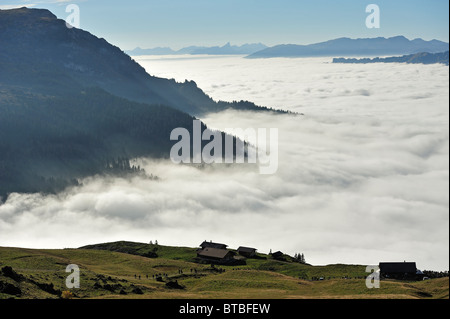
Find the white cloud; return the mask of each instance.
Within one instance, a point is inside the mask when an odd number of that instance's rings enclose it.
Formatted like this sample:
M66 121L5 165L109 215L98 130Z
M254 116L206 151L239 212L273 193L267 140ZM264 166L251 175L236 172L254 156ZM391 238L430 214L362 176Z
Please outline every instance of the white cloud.
M202 170L187 166L177 166L169 162L142 161L146 170L161 177L161 181L87 179L82 187L57 196L27 195L12 195L0 209L0 244L29 247L75 247L87 244L116 240L148 241L158 239L161 244L196 246L205 238L225 242L231 246L250 245L266 253L270 249L305 253L308 261L315 264L340 263L374 264L380 261L417 260L419 268L448 269L449 245L449 187L448 68L443 66L403 65L329 65L326 59L294 59L246 60L233 57L224 57L204 59L163 60L154 57L141 61L151 74L180 80L193 79L214 98L226 100L245 99L269 106L280 106L306 114L302 117L262 114L257 115L231 111L206 116L203 120L213 128L246 127L277 127L280 132L280 158L278 174L270 176L259 175L257 170L246 167L208 167Z
M20 8L25 7L30 7L28 8L34 7L39 5L52 4L62 4L71 2L71 3L75 2L86 1L88 0L81 0L77 1L71 0L45 0L39 1L41 0L37 0L32 2L34 3L30 3L30 1L16 1L16 3L13 3L0 5L0 10L7 10ZM10 1L13 2L15 1Z
M0 10L7 10L20 8L25 7L33 7L37 5L35 4L7 4L5 5L0 5Z

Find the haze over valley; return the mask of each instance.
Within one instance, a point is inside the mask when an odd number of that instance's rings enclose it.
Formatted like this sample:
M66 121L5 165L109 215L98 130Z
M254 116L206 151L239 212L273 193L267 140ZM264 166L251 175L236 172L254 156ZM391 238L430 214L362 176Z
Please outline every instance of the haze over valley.
M261 176L253 168L213 166L201 169L173 164L170 160L162 161L141 158L135 163L161 179L156 181L135 177L130 180L110 178L87 178L80 186L57 195L12 195L0 209L2 220L1 242L7 245L56 248L127 239L146 242L150 236L167 245L179 245L196 246L199 240L214 239L233 245L245 242L265 251L279 247L293 254L301 246L313 264L344 263L375 263L379 260L414 260L435 269L447 269L444 255L448 248L448 169L448 68L440 65L336 65L326 58L261 60L249 60L236 57L208 57L175 59L171 57L142 57L136 59L150 74L179 81L194 80L215 100L243 99L276 108L281 107L305 115L301 116L244 113L232 110L204 115L200 119L210 127L220 129L258 127L279 127L280 145L279 170L275 176Z

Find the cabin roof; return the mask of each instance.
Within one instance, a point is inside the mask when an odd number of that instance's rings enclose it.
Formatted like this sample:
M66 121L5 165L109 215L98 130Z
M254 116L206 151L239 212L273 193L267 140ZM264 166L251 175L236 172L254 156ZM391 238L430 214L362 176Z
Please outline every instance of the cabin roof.
M205 241L199 246L202 247L209 247L213 248L224 247L229 247L225 244L212 242L213 241L207 242L209 241Z
M206 248L198 252L198 255L204 257L209 257L223 259L228 255L232 253L231 252L227 250L223 249L211 248Z
M257 249L248 247L239 247L237 251L239 252L250 253L256 252Z

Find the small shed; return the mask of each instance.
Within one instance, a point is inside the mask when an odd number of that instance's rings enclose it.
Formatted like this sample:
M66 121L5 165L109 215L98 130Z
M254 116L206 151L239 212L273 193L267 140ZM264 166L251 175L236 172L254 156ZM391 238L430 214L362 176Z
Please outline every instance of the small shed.
M400 279L411 279L416 277L417 271L417 267L415 262L383 262L379 264L381 276L385 278Z
M256 255L256 253L257 249L248 247L241 247L243 246L239 247L237 251L239 255L249 258L257 256Z
M277 259L279 260L284 258L284 254L280 251L278 251L272 254L272 258Z

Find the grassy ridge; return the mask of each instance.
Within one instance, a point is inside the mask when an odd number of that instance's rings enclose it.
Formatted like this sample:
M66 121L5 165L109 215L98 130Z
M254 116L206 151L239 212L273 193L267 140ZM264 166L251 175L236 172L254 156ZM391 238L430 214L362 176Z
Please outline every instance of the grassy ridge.
M23 278L19 283L0 272L0 284L18 287L21 292L20 298L59 298L60 293L66 290L65 281L68 275L65 271L67 264L77 264L81 271L81 288L72 290L76 297L85 298L154 298L158 299L175 298L222 298L229 299L242 298L246 299L259 298L421 298L449 298L449 283L448 278L417 282L383 281L380 289L366 289L364 267L355 265L334 265L319 267L272 260L247 260L247 265L238 267L219 267L225 270L220 272L207 265L199 265L190 261L195 257L195 249L191 248L157 246L141 244L139 252L145 254L147 250L156 252L159 258L151 258L114 251L90 249L39 250L12 248L0 248L0 269L6 266L12 267ZM176 281L185 289L170 289L166 283ZM324 277L325 281L314 281L298 279L303 276L310 277ZM152 277L159 274L168 274L161 283ZM0 293L0 298L17 297L10 294ZM346 276L353 279L341 279ZM47 285L53 285L53 291Z
M262 254L258 254L259 259L247 259L247 266L220 266L225 269L231 269L235 268L251 270L255 270L275 272L282 274L307 280L322 277L330 279L336 279L345 277L350 278L364 278L368 275L365 272L365 266L357 265L340 265L314 266L293 262L291 257L285 255L286 262L272 259L269 255ZM80 249L105 250L143 256L149 256L152 254L156 254L158 258L165 259L185 261L190 263L195 262L196 252L196 248L180 247L173 247L122 241L120 242L108 243L86 246Z

